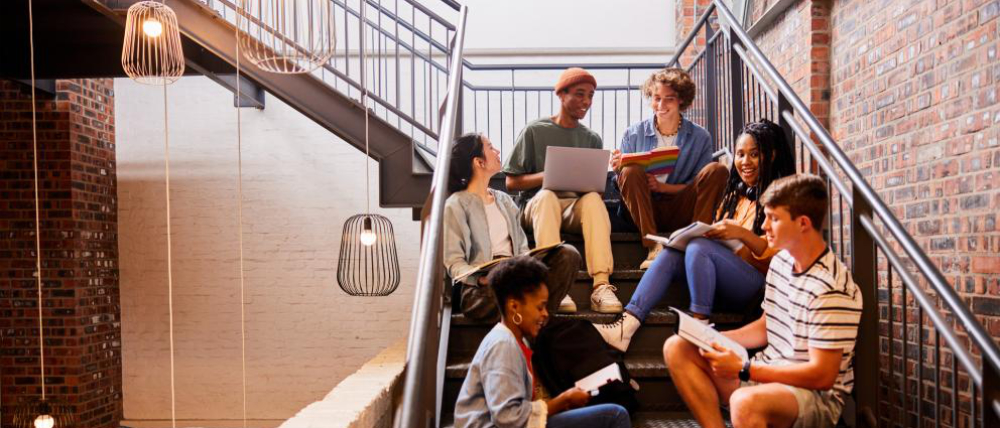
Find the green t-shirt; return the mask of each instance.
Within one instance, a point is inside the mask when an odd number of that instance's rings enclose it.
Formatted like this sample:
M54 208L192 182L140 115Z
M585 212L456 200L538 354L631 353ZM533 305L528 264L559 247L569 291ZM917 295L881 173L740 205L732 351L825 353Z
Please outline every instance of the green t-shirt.
M603 143L599 135L580 123L574 128L565 128L557 124L550 118L543 118L529 123L521 132L510 155L505 164L503 172L508 175L519 175L536 173L544 170L546 151L548 146L585 148L603 149ZM520 192L520 202L526 201L536 194L538 189Z

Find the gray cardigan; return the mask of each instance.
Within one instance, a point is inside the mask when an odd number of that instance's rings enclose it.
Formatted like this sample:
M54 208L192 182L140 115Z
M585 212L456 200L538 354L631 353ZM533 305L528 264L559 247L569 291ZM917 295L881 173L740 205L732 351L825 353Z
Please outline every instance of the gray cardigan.
M464 190L453 194L445 201L444 224L444 264L452 278L460 275L472 269L477 265L493 260L492 248L484 201L479 196ZM497 206L506 219L514 255L524 254L529 250L525 233L520 224L518 207L509 195L501 191L489 189L495 198ZM470 285L477 285L478 275L471 275L463 281Z

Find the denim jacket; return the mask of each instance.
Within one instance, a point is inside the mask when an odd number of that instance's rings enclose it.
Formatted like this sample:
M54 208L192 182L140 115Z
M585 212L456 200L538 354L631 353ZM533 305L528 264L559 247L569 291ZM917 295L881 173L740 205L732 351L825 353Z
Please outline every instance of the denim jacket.
M511 427L544 428L547 421L547 405L543 400L532 401L532 378L525 356L512 332L502 323L498 323L484 338L470 364L468 373L461 387L455 406L455 428L478 428Z
M451 195L445 202L444 223L444 251L443 260L450 277L454 278L472 269L476 266L493 259L492 246L486 212L485 205L480 197L467 191L459 191ZM518 207L509 195L501 191L490 189L495 198L497 206L506 219L512 245L513 255L521 255L529 250L525 233L520 224ZM476 285L479 275L471 275L463 281L470 285Z
M680 154L676 167L666 180L666 184L690 184L700 171L712 160L713 148L710 134L703 128L686 119L682 118L682 122L676 138L676 143L680 150ZM626 130L621 140L620 149L623 153L632 153L649 151L657 147L658 139L653 117L632 125Z

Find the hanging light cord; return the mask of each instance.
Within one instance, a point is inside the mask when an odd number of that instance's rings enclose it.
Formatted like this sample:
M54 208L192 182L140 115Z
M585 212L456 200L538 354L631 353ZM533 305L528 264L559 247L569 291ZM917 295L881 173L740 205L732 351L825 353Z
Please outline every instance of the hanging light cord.
M30 59L31 88L32 124L34 184L36 255L36 277L40 356L41 400L46 401L45 358L45 352L43 322L43 305L41 255L40 201L39 182L38 151L36 98L35 87L36 83L33 34L33 7L32 0L28 0Z
M167 90L167 84L163 83L164 128L165 168L166 213L167 245L168 312L169 328L170 372L170 383L171 417L172 428L176 428L176 399L175 376L174 339L172 263L171 215L170 194L169 142L168 119Z
M242 148L241 125L241 80L240 37L239 22L236 24L236 102L237 124L236 128L238 163L238 180L237 184L238 196L238 224L239 264L240 305L241 349L242 405L243 428L247 428L247 398L246 343L245 295L244 251L243 230ZM241 19L241 14L237 11L237 20Z
M366 199L366 214L371 214L370 203L370 174L369 170L370 166L369 137L369 117L367 89L367 70L366 66L367 56L367 48L365 27L366 21L366 0L360 0L361 12L360 17L361 39L360 37L361 49L361 81L362 103L364 111L365 125L365 167L366 185L365 189Z

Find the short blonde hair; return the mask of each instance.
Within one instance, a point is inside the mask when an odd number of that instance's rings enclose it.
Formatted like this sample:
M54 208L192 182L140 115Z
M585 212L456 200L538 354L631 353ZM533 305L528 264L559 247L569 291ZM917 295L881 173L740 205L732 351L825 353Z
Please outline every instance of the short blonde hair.
M675 91L680 99L680 108L683 112L692 105L696 92L696 86L688 73L679 68L666 68L653 73L645 82L641 88L643 95L647 98L651 98L657 84L663 84Z

